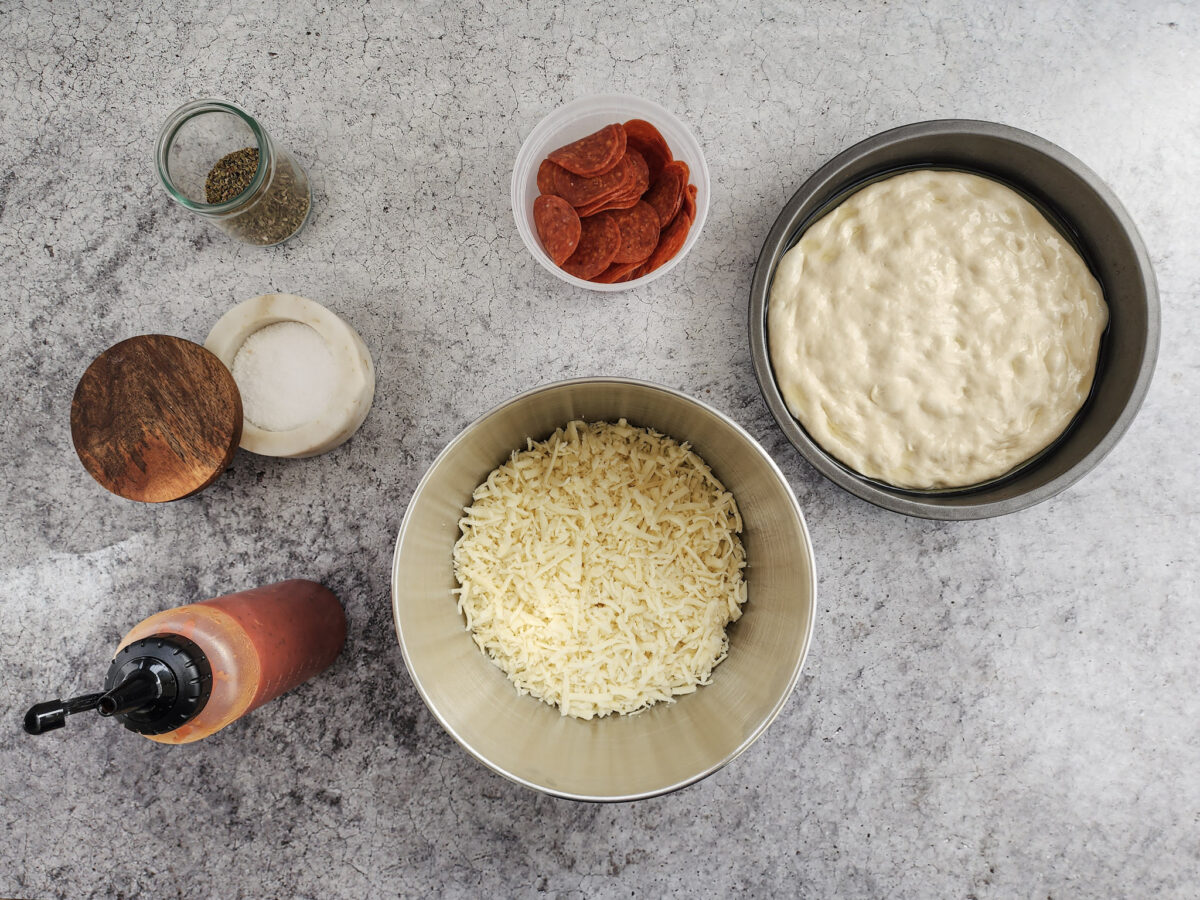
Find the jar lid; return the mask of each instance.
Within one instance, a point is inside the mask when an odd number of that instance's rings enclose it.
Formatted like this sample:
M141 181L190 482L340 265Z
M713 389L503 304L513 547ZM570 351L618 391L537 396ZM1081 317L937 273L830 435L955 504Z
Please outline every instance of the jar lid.
M169 335L143 335L120 342L97 357L86 370L75 391L71 411L71 431L75 449L86 470L106 489L125 498L146 502L166 502L187 496L209 486L228 466L241 439L243 417L241 399L231 373L216 356L198 344Z

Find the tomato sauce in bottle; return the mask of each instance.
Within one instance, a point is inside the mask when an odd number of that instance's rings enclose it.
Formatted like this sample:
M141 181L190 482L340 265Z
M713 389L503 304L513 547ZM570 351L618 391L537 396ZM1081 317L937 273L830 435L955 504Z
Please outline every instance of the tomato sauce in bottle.
M343 647L346 629L343 608L334 594L317 582L295 579L223 596L156 613L135 626L119 644L101 693L35 705L26 716L25 727L32 734L63 727L66 715L95 707L102 716L114 716L127 727L159 743L178 744L202 740L268 701L310 679L331 665Z

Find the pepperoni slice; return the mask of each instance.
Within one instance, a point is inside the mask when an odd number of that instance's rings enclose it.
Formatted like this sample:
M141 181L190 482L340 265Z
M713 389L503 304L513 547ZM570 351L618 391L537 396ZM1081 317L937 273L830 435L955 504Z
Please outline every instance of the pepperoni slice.
M682 247L685 242L692 223L691 219L681 212L672 221L663 231L656 247L644 264L637 269L632 277L637 278L650 273L674 257Z
M644 198L658 213L661 225L664 229L673 221L681 206L690 174L686 163L679 160L674 160L665 166L658 179L651 187Z
M652 206L640 200L635 206L625 210L612 211L611 215L617 225L621 235L621 244L613 263L624 264L645 261L652 253L659 242L660 228L657 214Z
M635 149L627 149L625 156L633 170L632 176L633 184L630 188L630 192L636 192L639 197L648 190L650 183L648 164L642 154Z
M612 262L620 247L620 230L610 214L602 213L582 220L581 235L574 253L560 266L568 273L582 279L590 279L602 273Z
M536 180L540 195L534 206L534 221L543 245L558 265L576 277L603 283L631 281L656 270L680 252L697 217L697 188L690 183L690 169L684 161L674 159L667 141L653 123L634 118L623 124L613 124L551 152L538 169Z
M535 200L533 206L533 216L536 229L543 246L555 264L561 266L574 252L580 241L582 228L580 218L572 206L560 197L549 195L542 195Z
M615 195L608 198L602 198L585 207L581 207L577 211L581 218L587 217L604 211L626 209L633 207L641 200L641 194L629 193Z
M697 187L692 184L688 184L682 201L681 210L686 213L694 224L696 216L696 207Z
M618 164L603 174L595 177L585 177L574 174L560 167L555 172L554 193L564 198L573 206L580 208L621 193L631 186L636 173L633 169L633 163L623 156Z
M548 154L548 159L574 174L586 177L598 176L613 168L624 156L626 149L626 136L624 128L620 123L606 126L594 133L555 150Z
M601 273L589 280L599 283L604 283L609 284L627 280L627 276L640 266L646 260L642 259L629 263L614 263L609 266Z
M561 167L547 159L540 164L536 177L536 181L539 193L545 195L557 193L555 186L555 174Z
M650 183L656 181L662 170L673 158L668 144L656 127L645 120L635 119L624 123L627 139L627 147L635 149L643 156L648 166Z
M641 198L648 186L648 170L642 156L635 151L628 151L622 163L626 177L625 182L610 193L604 195L577 209L581 217L592 215L598 212L611 209L625 209L633 207Z

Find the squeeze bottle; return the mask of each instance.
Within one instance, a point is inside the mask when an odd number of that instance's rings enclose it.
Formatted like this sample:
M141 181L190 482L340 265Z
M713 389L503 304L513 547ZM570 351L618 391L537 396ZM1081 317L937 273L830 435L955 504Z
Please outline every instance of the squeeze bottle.
M169 744L189 743L209 736L254 709L320 673L336 659L345 641L345 618L340 602L330 590L315 582L297 578L156 613L136 625L119 644L100 693L37 704L26 713L25 730L33 735L63 727L68 714L94 709L154 741Z

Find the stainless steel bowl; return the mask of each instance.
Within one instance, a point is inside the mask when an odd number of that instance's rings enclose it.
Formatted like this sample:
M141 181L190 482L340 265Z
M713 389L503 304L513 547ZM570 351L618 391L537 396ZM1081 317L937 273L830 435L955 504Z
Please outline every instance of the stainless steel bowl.
M1099 177L1075 157L1042 138L1008 126L974 120L945 120L911 124L876 135L839 154L810 177L787 203L767 237L754 274L749 305L749 331L756 375L769 408L789 440L815 468L839 486L878 506L908 515L949 520L984 518L1013 512L1046 500L1080 479L1108 454L1133 420L1149 387L1159 344L1159 305L1156 282L1146 249L1129 214ZM768 351L766 313L770 286L778 261L831 202L866 182L900 170L923 167L960 169L996 178L1018 190L1047 212L1079 249L1103 288L1110 315L1091 396L1064 436L1034 462L997 481L971 489L945 492L917 492L893 487L862 477L825 452L790 414L775 380Z
M497 772L521 784L561 797L600 801L634 800L666 793L707 777L749 747L779 713L796 683L810 643L814 620L815 572L812 549L804 519L790 486L768 454L739 426L709 406L676 391L648 383L614 378L589 378L555 383L517 396L468 425L439 455L415 490L399 532L393 566L393 605L397 634L410 675L427 706L446 729L468 752ZM528 696L521 697L500 670L473 644L455 602L452 548L459 535L457 523L475 488L530 437L543 439L569 420L612 421L622 417L691 444L736 498L743 518L748 598L742 618L730 626L730 651L706 687L636 715L584 721L561 717L556 709Z

